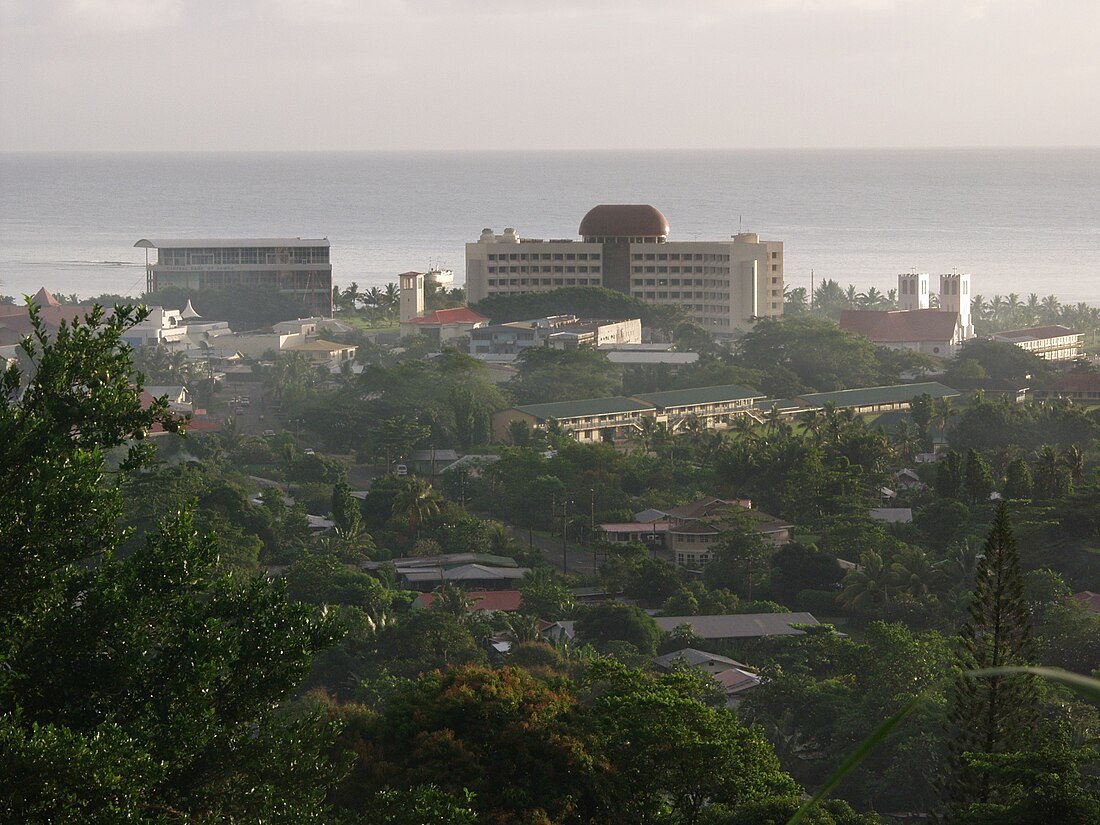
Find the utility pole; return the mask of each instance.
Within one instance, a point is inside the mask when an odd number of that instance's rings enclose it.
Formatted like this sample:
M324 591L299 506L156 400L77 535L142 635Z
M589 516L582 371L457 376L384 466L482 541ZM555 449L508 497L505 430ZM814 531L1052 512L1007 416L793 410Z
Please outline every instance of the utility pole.
M563 499L562 524L562 541L563 563L563 573L567 573L567 522L568 500Z
M590 540L589 542L590 546L594 546L595 540L594 504L594 488L590 488Z

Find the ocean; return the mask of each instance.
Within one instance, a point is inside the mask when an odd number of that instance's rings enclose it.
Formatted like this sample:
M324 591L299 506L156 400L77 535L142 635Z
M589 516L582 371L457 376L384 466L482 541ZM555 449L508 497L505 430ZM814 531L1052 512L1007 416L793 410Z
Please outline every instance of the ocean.
M463 282L464 243L476 240L483 227L515 227L523 237L574 238L584 212L597 203L650 203L664 211L675 239L721 239L742 229L784 242L787 285L809 287L812 275L885 291L896 286L896 273L915 269L936 274L954 269L971 272L976 294L1057 294L1063 302L1100 304L1100 149L1085 149L639 152L112 154L0 154L0 293L20 295L45 287L64 294L140 293L144 286L144 250L132 247L139 238L326 236L330 240L335 282L368 288L396 280L396 273L433 266L455 269L457 283Z

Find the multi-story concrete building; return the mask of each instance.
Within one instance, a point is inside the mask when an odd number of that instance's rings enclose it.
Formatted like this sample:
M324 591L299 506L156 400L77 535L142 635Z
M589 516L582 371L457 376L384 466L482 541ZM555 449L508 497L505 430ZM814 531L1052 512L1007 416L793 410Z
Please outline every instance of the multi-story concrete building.
M1072 361L1084 357L1084 333L1077 332L1061 325L1048 325L1044 326L998 332L993 334L993 340L1011 343L1048 361Z
M329 241L325 239L284 238L280 239L254 239L138 240L134 247L157 250L159 259L154 263L147 262L147 291L155 291L168 287L196 290L217 290L235 286L267 286L298 296L314 315L332 316L332 272Z
M716 334L732 334L748 329L756 318L781 316L783 309L783 243L760 240L755 233L741 233L722 241L669 241L669 222L659 210L649 205L599 205L587 212L579 227L580 241L569 239L546 240L522 238L511 227L499 235L486 228L477 242L466 244L466 287L469 300L474 303L488 296L550 291L571 286L598 286L624 292L649 303L682 305L692 318Z
M532 347L546 346L559 349L573 349L584 346L591 347L631 344L641 344L641 319L611 320L577 318L571 314L486 326L470 332L470 355L497 354L513 354Z

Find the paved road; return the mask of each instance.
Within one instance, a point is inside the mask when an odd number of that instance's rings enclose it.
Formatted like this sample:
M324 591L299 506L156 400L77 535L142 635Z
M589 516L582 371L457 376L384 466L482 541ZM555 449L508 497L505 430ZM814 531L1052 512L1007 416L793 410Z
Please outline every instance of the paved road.
M525 529L509 526L510 533L523 547L532 546L541 551L550 564L559 570L563 570L563 552L560 538L541 535L537 533L530 533ZM594 575L597 571L594 555L589 549L570 543L565 561L568 573L584 576Z

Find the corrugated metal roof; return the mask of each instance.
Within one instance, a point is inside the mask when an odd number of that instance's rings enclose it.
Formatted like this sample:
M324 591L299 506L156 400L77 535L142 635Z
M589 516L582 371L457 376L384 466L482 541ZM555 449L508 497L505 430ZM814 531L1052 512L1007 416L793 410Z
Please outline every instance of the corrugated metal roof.
M697 636L704 639L743 638L750 638L774 635L803 635L804 631L793 628L793 624L818 625L818 621L812 614L805 612L789 612L785 613L658 617L653 619L663 631L670 632L679 626L686 624L690 625Z
M1083 334L1061 325L1049 325L1043 326L1004 331L993 334L994 340L1002 340L1011 342L1020 341L1040 340Z
M256 238L222 239L140 239L133 246L141 248L172 249L195 248L268 248L325 247L330 247L328 238L314 239L292 238Z
M663 408L761 398L766 397L764 393L739 385L721 385L716 386L638 394L634 397L658 407Z
M859 407L910 402L916 396L927 394L934 399L960 396L959 392L938 382L917 383L853 389L830 392L815 393L798 396L795 400L804 402L808 405L820 407L830 402L838 407Z
M659 364L682 365L695 363L699 358L699 354L694 352L641 351L629 350L605 350L608 360L612 363L628 365L643 364Z
M650 410L654 409L653 405L636 399L618 396L609 398L556 402L519 406L514 409L544 421L550 419L565 419Z

